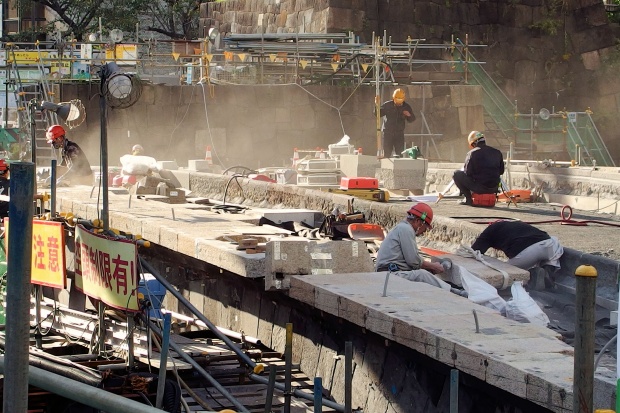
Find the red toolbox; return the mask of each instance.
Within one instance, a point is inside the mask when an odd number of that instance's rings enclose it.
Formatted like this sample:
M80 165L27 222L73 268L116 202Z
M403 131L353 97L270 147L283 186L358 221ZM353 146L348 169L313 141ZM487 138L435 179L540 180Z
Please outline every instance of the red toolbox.
M340 188L345 190L350 189L378 189L379 187L378 179L374 178L366 177L342 177L340 183Z

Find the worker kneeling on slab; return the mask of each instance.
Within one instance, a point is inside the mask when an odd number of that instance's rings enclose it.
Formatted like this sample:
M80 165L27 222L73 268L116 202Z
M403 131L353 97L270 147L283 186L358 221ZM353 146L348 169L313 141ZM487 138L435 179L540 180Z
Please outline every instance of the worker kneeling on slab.
M557 238L529 224L519 221L506 221L500 220L491 224L482 232L471 246L473 250L479 251L483 254L490 248L502 251L508 258L508 263L521 269L530 270L536 267L542 267L545 271L545 286L550 289L555 283L555 274L560 267L559 261L564 251Z
M416 237L423 234L432 227L433 211L429 205L420 202L413 205L407 212L406 218L397 224L388 234L382 243L377 254L375 270L378 272L389 271L400 277L416 282L423 282L455 293L466 297L465 291L453 288L447 283L432 274L444 272L442 264L438 262L432 262L423 260L417 248Z

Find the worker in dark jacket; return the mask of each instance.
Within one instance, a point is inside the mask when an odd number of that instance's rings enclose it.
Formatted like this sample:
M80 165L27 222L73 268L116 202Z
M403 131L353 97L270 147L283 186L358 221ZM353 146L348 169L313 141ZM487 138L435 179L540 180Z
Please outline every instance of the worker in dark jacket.
M556 237L549 236L549 234L529 224L519 221L495 221L485 229L470 247L484 254L490 247L503 252L508 258L508 263L517 267L527 270L536 267L543 267L553 282L555 273L560 267L559 260L563 253L563 248ZM546 284L550 283L546 279Z
M458 187L465 200L461 203L467 205L473 205L472 193L485 194L494 194L498 192L501 176L504 172L504 163L502 153L498 150L492 147L486 145L484 134L478 131L472 131L468 137L468 142L471 149L467 154L465 161L463 170L454 171L453 178L454 184Z
M67 139L65 129L59 125L52 125L46 132L47 143L53 146L54 149L62 149L60 166L64 172L57 181L67 180L72 184L87 184L92 185L93 181L93 173L89 162L79 145Z
M405 90L398 88L393 93L392 100L384 102L380 108L380 116L385 118L382 125L383 135L383 157L391 157L393 153L400 154L404 149L405 142L404 137L405 122L413 122L416 118L410 105L405 100ZM377 95L375 102L377 106L379 97Z

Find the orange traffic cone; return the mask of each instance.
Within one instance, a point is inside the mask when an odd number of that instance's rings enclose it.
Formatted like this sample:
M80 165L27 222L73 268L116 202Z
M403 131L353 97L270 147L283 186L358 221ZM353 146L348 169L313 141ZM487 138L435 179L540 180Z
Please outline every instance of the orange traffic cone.
M294 148L294 153L292 162L292 166L295 170L297 168L299 160L300 160L298 150L298 148Z
M208 165L213 165L213 163L211 151L211 147L209 146L206 147L206 151L205 160L206 160Z

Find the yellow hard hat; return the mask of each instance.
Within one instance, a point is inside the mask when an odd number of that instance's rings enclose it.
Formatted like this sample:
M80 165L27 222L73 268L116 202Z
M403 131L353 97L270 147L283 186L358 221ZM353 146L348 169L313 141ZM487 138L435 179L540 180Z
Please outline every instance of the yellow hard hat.
M471 131L467 139L470 146L471 147L473 147L475 142L479 141L479 140L484 138L484 134L482 132L473 130L475 131Z
M405 98L405 92L403 89L399 88L393 92L393 93L392 97L395 104L400 105L404 102Z

